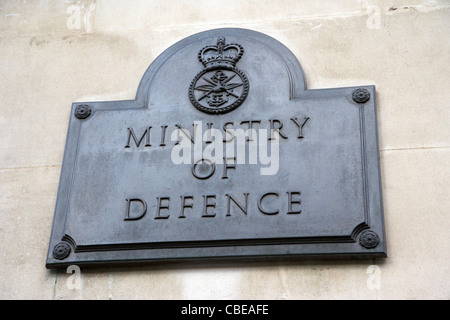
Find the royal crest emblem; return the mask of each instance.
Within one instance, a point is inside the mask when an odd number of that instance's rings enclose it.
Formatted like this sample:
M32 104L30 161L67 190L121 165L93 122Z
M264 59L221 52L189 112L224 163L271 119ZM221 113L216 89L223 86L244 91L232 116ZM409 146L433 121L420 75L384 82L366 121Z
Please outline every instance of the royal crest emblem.
M236 44L225 44L225 37L219 37L216 45L205 46L198 54L199 61L205 66L205 69L198 73L192 81L189 90L189 97L193 105L200 111L211 114L221 114L229 112L235 109L241 105L247 97L249 89L249 83L246 75L240 70L235 67L236 63L240 60L244 52L243 46Z

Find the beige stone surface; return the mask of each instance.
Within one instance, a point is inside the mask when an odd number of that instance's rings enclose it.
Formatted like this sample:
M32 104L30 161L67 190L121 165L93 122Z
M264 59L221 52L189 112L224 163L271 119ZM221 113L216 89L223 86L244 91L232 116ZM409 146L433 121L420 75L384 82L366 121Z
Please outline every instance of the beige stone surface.
M50 165L61 164L71 105L73 101L94 100L127 99L134 98L140 79L152 58L147 55L138 58L136 47L126 38L104 35L90 35L66 36L8 37L1 42L0 87L0 94L2 98L2 106L0 110L0 123L4 129L0 137L0 166L6 168ZM109 70L116 70L112 74Z
M450 299L449 215L450 160L450 92L447 87L450 79L450 0L372 0L318 1L271 0L259 1L143 1L90 0L76 1L11 1L0 2L0 268L0 298L7 299L397 299ZM376 84L383 192L389 257L384 260L338 261L287 261L283 262L124 267L81 269L82 288L71 290L67 284L71 276L64 271L46 270L44 266L56 198L71 103L77 101L133 99L141 77L151 62L167 47L194 33L218 27L241 27L263 32L279 40L294 52L303 66L309 89ZM380 288L371 290L366 284L371 275L367 271L372 264L380 268Z
M379 261L382 272L382 289L379 293L379 299L450 299L450 279L448 272L450 265L450 244L448 232L450 225L448 210L450 206L450 198L448 194L450 183L449 148L416 149L388 151L382 152L384 205L388 240L389 258L383 262Z
M26 1L18 0L6 0L0 2L0 32L4 34L19 35L23 34L32 35L50 35L66 33L70 33L74 34L86 31L86 27L93 23L95 14L96 0L67 0L63 1L41 0Z
M0 299L50 299L54 297L55 276L44 268L48 243L48 235L51 229L52 218L59 178L60 167L50 167L15 169L0 169L0 256L1 260L0 269Z
M199 25L236 24L260 22L269 22L273 20L294 20L302 17L319 16L330 16L354 14L360 13L362 9L359 1L350 0L330 1L326 6L316 1L307 1L285 0L279 2L271 1L249 0L243 5L242 1L236 0L199 0L195 2L184 0L159 2L155 1L135 0L127 3L117 0L100 0L97 4L97 13L95 27L100 31L117 31L156 28L176 28Z

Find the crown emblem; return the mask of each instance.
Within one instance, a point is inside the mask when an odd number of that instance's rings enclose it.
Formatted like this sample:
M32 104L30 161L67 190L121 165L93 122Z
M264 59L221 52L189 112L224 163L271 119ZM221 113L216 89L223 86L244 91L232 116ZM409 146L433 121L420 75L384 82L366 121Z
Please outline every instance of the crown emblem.
M217 45L212 45L204 47L199 53L198 57L200 62L208 69L214 67L224 66L235 67L236 63L240 60L244 52L244 50L242 46L238 44L226 44L224 37L219 37L217 41Z
M189 97L192 104L200 111L211 114L221 114L226 113L235 109L241 105L247 97L249 89L249 83L245 73L236 68L236 64L241 58L244 52L243 46L236 44L226 44L224 37L219 37L216 45L209 45L200 50L198 57L199 61L204 65L205 69L197 74L191 83L189 90Z

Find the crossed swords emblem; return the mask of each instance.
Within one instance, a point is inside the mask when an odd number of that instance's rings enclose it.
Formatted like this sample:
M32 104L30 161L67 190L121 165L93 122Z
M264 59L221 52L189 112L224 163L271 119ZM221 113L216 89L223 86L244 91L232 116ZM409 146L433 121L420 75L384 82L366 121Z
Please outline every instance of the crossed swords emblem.
M208 104L214 106L219 106L227 102L228 99L224 100L223 97L224 93L228 98L230 95L236 98L239 98L239 96L233 93L233 90L243 85L243 83L228 83L237 75L235 74L228 77L219 69L210 79L203 77L201 78L210 84L201 85L193 89L206 92L197 100L200 101L207 97L209 97ZM212 97L210 96L212 93Z

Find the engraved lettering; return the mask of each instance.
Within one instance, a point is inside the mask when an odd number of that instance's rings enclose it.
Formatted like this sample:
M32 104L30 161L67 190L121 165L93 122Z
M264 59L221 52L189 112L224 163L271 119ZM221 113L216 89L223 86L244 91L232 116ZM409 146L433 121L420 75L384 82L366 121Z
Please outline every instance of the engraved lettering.
M269 140L275 140L274 133L276 130L282 138L287 139L289 137L284 134L281 129L283 128L283 123L281 120L275 119L271 120L273 119L269 120L270 124L270 136ZM275 123L278 123L278 127L275 127Z
M178 218L185 218L184 211L185 208L189 208L192 209L193 207L193 203L186 203L186 200L190 200L193 201L194 199L194 197L192 196L181 196L181 209L180 214Z
M207 136L205 143L208 144L212 143L211 138L211 130L213 123L207 123L207 128L206 133L207 131Z
M204 180L209 178L214 174L215 170L215 163L205 159L203 159L193 165L192 170L192 174L198 179Z
M280 214L281 205L280 192L272 192L262 193L256 196L253 200L248 192L242 192L242 196L236 196L229 193L222 194L218 196L215 194L203 194L203 204L197 203L202 206L201 212L201 217L215 217L219 213L229 217L240 212L245 216L249 215L253 212L252 205L256 205L261 213L268 216ZM139 220L145 216L147 211L147 204L143 199L137 198L130 198L125 200L127 201L127 205L125 217L125 221ZM287 191L287 210L286 214L293 215L302 213L301 206L302 203L300 191ZM200 195L180 195L180 206L178 218L182 219L186 219L186 208L190 212L195 213L194 208L196 201L200 202ZM170 215L169 212L170 196L163 196L161 197L156 197L156 215L154 219L169 219ZM216 212L217 208L222 208L225 210Z
M222 126L222 130L214 129L214 123L210 122L206 122L206 130L202 131L202 121L196 121L192 124L193 130L188 130L180 124L175 124L172 133L171 140L175 142L175 146L182 144L185 138L188 140L190 145L194 145L195 150L195 154L199 155L202 148L202 143L195 143L199 140L209 145L214 143L216 137L226 144L227 154L231 156L234 152L234 148L235 144L229 146L228 142L238 141L237 145L246 148L245 142L253 141L257 140L256 124L262 124L264 120L246 120L238 122L241 126L249 127L247 129L241 128L234 129L235 121L230 121L218 125ZM127 140L125 148L131 148L133 143L137 147L145 146L143 147L151 147L151 132L152 126L148 126L143 133L135 131L133 127L127 128ZM289 139L289 131L285 124L287 122L280 119L268 119L266 131L269 130L268 140L276 140L278 133L281 138L285 139ZM297 118L297 117L290 118L294 126L298 128L297 138L301 139L304 138L303 131L304 127L310 119L309 117ZM167 131L170 125L161 125L161 133L159 146L162 147L166 146L167 135ZM198 156L193 159L200 159ZM240 141L241 137L244 141ZM221 145L217 145L218 149Z
M169 210L169 205L170 197L158 197L157 200L157 213L155 219L168 219L170 215L169 214L161 216L161 211L162 209ZM162 204L163 201L167 201L167 204Z
M128 136L127 145L126 144L125 148L130 148L130 144L131 138L132 137L136 145L136 147L139 147L145 136L146 140L145 147L149 147L151 146L150 141L150 131L152 127L148 127L143 134L139 140L138 140L134 131L133 128L128 128L128 132L129 132Z
M227 194L225 194L228 199L227 206L227 212L226 216L231 216L231 201L233 201L236 206L246 215L247 215L248 205L248 197L249 193L244 193L245 201L244 207L239 204L231 195Z
M208 212L208 208L215 208L216 206L216 201L215 203L216 197L216 195L203 195L204 201L203 212L202 217L215 217L216 215L216 213L215 212L211 213ZM214 200L213 204L209 202L210 198L212 200Z
M224 138L223 142L230 142L234 140L234 136L233 133L231 133L227 127L227 126L232 125L233 127L234 123L235 122L227 122L223 125L223 129L225 132L225 140ZM227 134L230 137L228 138L227 139Z
M248 123L248 126L249 134L247 138L247 141L253 141L252 128L253 130L253 124L256 123L260 124L261 122L261 120L251 120L247 121L242 121L240 125Z
M236 157L231 157L233 158L223 158L224 162L223 170L223 174L222 179L228 179L228 169L236 169ZM228 163L228 160L233 160L233 163Z
M300 138L304 138L303 133L302 134L303 127L310 118L308 117L304 117L303 120L302 124L299 123L297 118L291 118L291 119L297 126L299 130L299 132L297 138L302 139Z
M288 210L287 214L299 214L303 211L301 209L297 210L294 210L293 207L294 204L299 205L301 205L301 200L299 197L297 200L293 199L293 196L297 196L300 197L302 193L298 192L287 192L288 196Z
M178 132L178 139L179 141L179 132L181 131L187 138L191 140L192 144L195 144L195 133L197 124L193 124L193 134L191 135L189 131L181 126L180 124L176 124L175 126L179 129ZM178 141L179 142L175 143L177 144L180 142Z
M130 199L126 199L127 203L126 215L124 220L127 221L138 220L145 216L147 209L147 204L144 200L136 198L132 198ZM130 210L131 212L132 203L133 203L137 204L133 207L138 211L137 215L135 212L131 217ZM140 206L136 203L140 203L141 208L138 207Z
M268 215L275 215L279 213L279 210L273 211L271 212L267 211L262 207L262 203L263 199L267 197L268 196L276 196L278 199L279 195L279 194L275 192L269 192L260 197L257 204L259 209L261 213Z
M160 146L166 146L165 141L166 130L168 126L161 126L161 141Z

